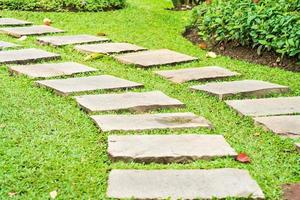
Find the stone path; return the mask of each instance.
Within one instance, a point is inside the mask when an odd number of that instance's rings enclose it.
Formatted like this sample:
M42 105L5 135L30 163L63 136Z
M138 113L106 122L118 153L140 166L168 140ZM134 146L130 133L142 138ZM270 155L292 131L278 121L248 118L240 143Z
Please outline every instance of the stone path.
M3 41L0 41L0 50L1 50L9 48L17 47L20 46L16 44Z
M288 116L284 115L286 116L276 116L260 117L254 118L255 122L258 124L263 126L269 130L273 131L275 133L286 136L291 137L300 137L300 115L292 115Z
M43 50L31 48L31 49L10 50L8 51L0 51L0 64L20 64L32 62L36 62L42 60L46 60L57 59L61 57L57 54L48 52Z
M150 114L128 115L96 115L91 117L102 131L136 131L158 129L168 129L191 128L213 128L209 121L202 117L196 115L192 113L161 113L159 114Z
M1 32L11 36L18 37L34 35L42 35L52 33L61 33L65 31L49 26L39 25L35 25L35 26L17 27L5 28L1 28L0 31Z
M270 98L258 99L236 100L232 100L226 101L226 105L227 104L241 114L245 116L250 116L257 117L261 116L282 115L289 115L293 114L300 113L300 97L281 97L277 98Z
M36 81L36 82L39 86L43 86L54 90L59 94L66 95L77 92L83 92L99 90L125 89L130 88L142 87L143 85L139 83L134 82L123 79L108 75L100 75L98 76L94 76L75 78L62 79L48 80Z
M0 18L0 26L19 26L30 25L33 23L26 21L12 18Z
M127 43L104 43L100 44L95 44L79 45L75 46L75 49L81 52L88 53L95 53L108 54L119 53L132 52L146 50L144 47L142 47L135 45Z
M154 92L149 92L135 93L131 92L118 94L109 94L91 95L87 95L75 97L79 105L89 112L106 111L111 111L126 110L142 112L155 109L162 108L169 108L184 107L184 103L183 103L176 99L170 97L159 91L152 91Z
M229 77L238 76L239 74L240 73L233 72L227 69L221 67L215 66L211 66L209 67L188 68L184 69L172 70L156 71L155 73L162 77L163 77L175 83L182 83L190 81L199 81L210 80Z
M203 159L210 159L220 157L232 156L237 156L237 154L226 141L222 135L136 135L120 136L114 135L108 137L108 154L113 161L140 162L149 163L153 162L162 163L174 163L172 162L183 163Z
M283 185L283 193L284 191L283 198L285 200L299 200L300 198L300 181L299 183L287 184Z
M288 87L263 81L253 80L243 80L241 81L222 82L218 83L210 83L202 85L192 86L191 89L197 91L202 91L211 95L216 96L221 100L235 95L250 96L254 96L258 97L263 96L274 93L284 93L289 91Z
M254 181L246 170L232 169L214 169L212 170L112 170L109 175L107 196L110 198L123 199L131 199L131 198L144 200L149 199L167 199L169 198L173 200L180 199L214 199L212 198L224 199L229 197L244 198L263 199L264 195L258 184Z
M11 72L12 73L17 74L21 74L29 76L31 78L46 78L60 76L67 75L71 75L79 73L97 71L97 69L89 67L86 66L78 63L72 62L64 62L62 63L55 63L45 64L25 65L12 66L8 68Z
M102 37L84 34L80 35L76 35L62 36L51 36L41 37L37 38L38 42L39 42L42 44L46 44L54 46L60 46L76 44L94 43L99 42L106 42L111 40L106 37Z
M192 61L197 60L198 58L185 55L180 53L165 49L160 49L162 50L154 50L144 51L133 53L131 53L115 56L116 59L121 62L127 64L132 64L137 65L143 67L149 67L156 66L160 65L173 64Z
M139 199L178 198L190 199L201 198L210 199L215 198L238 197L264 198L262 191L246 170L230 169L212 169L207 170L113 170L109 175L108 197L117 198L129 198L134 197ZM170 163L178 162L183 163L203 159L209 159L228 156L232 157L238 155L235 151L226 141L222 135L195 135L147 135L109 136L108 141L108 153L113 161L124 161ZM77 44L97 43L98 44L78 45L74 48L84 52L109 54L114 53L123 53L131 51L141 51L139 52L122 54L114 57L121 62L146 67L181 63L197 60L197 58L166 49L143 51L145 48L126 43L99 43L111 40L107 38L88 35L71 35L69 36L58 36L40 37L36 39L42 44L47 44L58 47L66 45ZM95 115L91 117L103 131L124 130L122 131L137 130L192 128L212 128L211 123L203 117L198 116L192 113L162 113L158 114L118 115ZM170 97L159 91L150 92L86 95L74 97L79 105L89 112L126 110L142 112L160 108L168 108L183 107L184 103ZM88 92L98 90L123 89L139 87L144 85L108 75L99 75L86 77L46 80L36 81L37 85L52 89L60 94L66 95L78 92ZM33 78L47 78L59 76L68 76L78 73L97 71L96 69L73 62L66 62L62 63L55 63L15 66L8 67L12 73L23 74ZM156 73L174 82L179 83L196 80L216 79L235 76L239 74L220 67L205 67L176 70L160 71ZM17 63L38 61L42 59L50 59L59 58L59 55L36 49L25 49L21 50L0 52L0 63ZM17 37L28 35L39 35L51 33L60 33L65 31L48 26L33 26L0 29L1 32ZM9 25L26 25L29 23L11 20ZM277 90L284 91L289 89L283 86ZM299 101L296 101L297 107L290 110L298 110ZM0 27L5 20L0 18Z

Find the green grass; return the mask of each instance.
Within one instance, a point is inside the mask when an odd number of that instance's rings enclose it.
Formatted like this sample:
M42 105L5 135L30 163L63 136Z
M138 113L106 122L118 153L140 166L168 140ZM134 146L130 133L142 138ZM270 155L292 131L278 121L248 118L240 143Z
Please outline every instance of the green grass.
M185 134L189 133L210 134L224 134L229 143L239 152L246 152L252 159L252 164L241 164L230 158L220 159L209 161L198 161L187 164L176 164L164 165L160 164L112 163L108 158L106 151L108 134L98 130L88 115L81 111L71 97L63 97L55 95L52 91L36 87L33 81L25 77L20 76L16 77L10 76L6 66L0 67L0 199L10 199L8 192L17 192L13 199L49 199L49 191L58 190L57 199L106 199L105 195L107 184L108 172L113 169L205 169L230 167L234 168L247 169L263 189L267 199L281 199L281 184L300 181L300 157L295 149L293 140L281 138L256 126L250 118L241 117L216 98L199 92L194 93L189 91L188 87L198 83L173 84L157 76L152 72L159 68L144 70L128 65L123 65L108 57L92 61L83 62L85 55L75 52L72 47L56 48L38 45L33 37L22 42L7 36L0 35L0 40L15 42L28 47L35 47L62 54L62 61L77 61L100 70L94 74L109 74L146 84L144 89L136 89L132 91L144 91L159 90L186 103L187 108L178 110L161 110L156 112L189 111L205 117L213 123L215 129L211 131L203 129L144 131L140 134ZM159 69L183 68L212 65L219 65L238 72L243 76L231 80L248 79L254 79L263 80L290 86L293 91L283 96L295 96L300 95L300 74L231 59L227 57L219 57L215 59L207 59L204 52L182 37L181 33L189 21L189 12L176 12L163 10L171 5L165 1L157 0L130 0L127 9L110 12L88 13L49 13L2 11L2 16L26 19L40 25L45 17L52 19L55 27L67 30L69 34L84 33L95 34L99 32L104 32L115 41L126 41L152 49L167 48L191 55L199 57L200 61L174 66L164 66ZM136 134L136 132L117 132L114 134Z

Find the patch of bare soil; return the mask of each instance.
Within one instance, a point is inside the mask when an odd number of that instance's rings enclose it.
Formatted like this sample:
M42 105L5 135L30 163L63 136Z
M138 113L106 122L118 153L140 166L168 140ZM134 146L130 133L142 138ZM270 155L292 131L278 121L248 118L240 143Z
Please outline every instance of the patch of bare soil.
M257 50L248 46L243 46L235 42L228 42L226 43L221 43L214 45L208 45L208 49L218 54L224 55L233 58L241 60L245 60L252 63L267 65L273 67L279 67L287 70L296 72L300 72L300 66L298 58L285 57L281 58L281 55L273 51L265 51L260 54L262 55L257 55ZM182 35L196 45L204 42L199 36L196 28L188 28Z

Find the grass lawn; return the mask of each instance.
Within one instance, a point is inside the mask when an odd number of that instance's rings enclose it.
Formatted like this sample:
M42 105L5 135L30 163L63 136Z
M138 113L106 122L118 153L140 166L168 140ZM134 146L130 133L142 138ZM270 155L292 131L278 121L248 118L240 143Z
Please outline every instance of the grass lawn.
M9 41L21 44L27 47L35 47L62 54L62 61L77 61L100 70L94 74L108 74L138 82L144 83L145 88L132 91L144 91L159 90L186 103L187 107L176 111L189 111L205 117L213 123L215 129L210 131L202 129L144 131L140 134L185 134L189 133L210 134L223 134L236 151L248 153L252 160L252 164L241 164L230 158L217 159L210 161L199 161L187 164L175 164L165 165L159 164L111 163L106 152L108 134L98 130L88 115L82 112L71 97L59 97L49 90L36 87L33 81L25 77L10 77L6 66L1 66L0 72L0 199L10 199L8 192L16 192L15 199L46 199L50 197L48 193L56 189L58 193L57 199L106 199L105 194L107 186L108 172L113 169L205 169L230 167L234 168L247 169L262 188L267 199L281 199L281 184L300 181L300 156L296 151L292 140L282 138L255 126L252 120L238 115L218 99L199 92L194 94L187 88L198 83L173 84L157 76L152 72L159 68L144 70L128 65L123 65L108 57L90 61L84 61L85 55L75 52L72 47L56 48L38 45L33 37L23 42L7 36L0 35L0 40ZM172 5L164 0L129 0L127 9L110 12L88 13L52 13L1 11L3 17L14 17L31 21L40 25L45 17L52 19L55 27L64 29L70 34L77 34L82 33L93 34L104 32L114 41L129 42L152 49L167 48L198 57L200 61L174 66L164 66L159 69L168 69L215 65L223 66L229 69L239 72L242 76L231 80L246 79L255 79L268 81L289 86L293 91L283 96L295 96L300 95L300 74L235 60L225 57L219 57L215 59L207 59L204 52L182 37L181 33L189 22L189 12L178 12L163 10ZM115 132L115 134L136 134L133 132ZM155 112L171 112L175 110L170 109Z

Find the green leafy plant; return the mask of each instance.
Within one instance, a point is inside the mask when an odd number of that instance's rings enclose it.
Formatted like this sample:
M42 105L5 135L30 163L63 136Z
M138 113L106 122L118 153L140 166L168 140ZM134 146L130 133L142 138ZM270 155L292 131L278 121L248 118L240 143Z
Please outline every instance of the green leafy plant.
M273 50L280 54L292 57L297 56L300 60L300 0L281 0L277 1L271 0L264 0L256 4L251 0L232 0L228 1L224 0L214 0L211 5L203 4L193 10L193 26L197 27L201 38L207 41L222 42L235 41L243 45L252 45L254 49L256 47L259 54L264 50Z
M125 6L125 0L1 0L0 3L0 9L16 10L35 11L103 11L108 10L117 9L121 8Z

